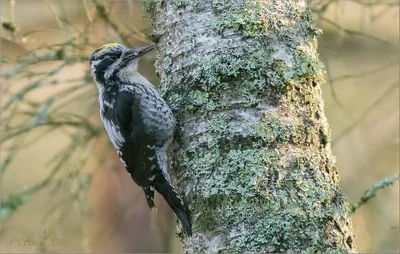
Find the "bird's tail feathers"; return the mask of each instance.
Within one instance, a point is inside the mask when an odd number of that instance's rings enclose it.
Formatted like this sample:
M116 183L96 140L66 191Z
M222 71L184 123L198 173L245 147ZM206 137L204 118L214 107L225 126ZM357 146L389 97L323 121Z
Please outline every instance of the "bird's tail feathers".
M170 183L169 184L164 178L162 182L158 182L155 186L156 190L162 195L174 212L180 221L181 221L182 225L184 231L187 236L191 236L192 232L191 227L190 214L189 210L186 206L183 201L174 190Z

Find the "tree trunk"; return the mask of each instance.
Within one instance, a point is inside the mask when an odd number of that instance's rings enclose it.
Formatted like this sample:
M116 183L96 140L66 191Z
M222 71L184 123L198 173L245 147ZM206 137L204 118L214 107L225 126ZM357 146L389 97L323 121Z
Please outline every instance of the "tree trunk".
M180 126L171 155L172 163L170 170L175 184L192 211L193 235L190 239L182 237L185 253L215 252L356 252L347 199L340 188L338 172L330 146L331 142L330 131L323 109L320 84L324 82L324 72L322 64L318 59L316 37L320 32L313 22L305 1L269 0L262 1L238 0L145 0L143 9L150 15L154 28L152 36L158 47L156 68L162 83L162 91L171 104L177 101L186 87L190 87L189 98L174 111Z

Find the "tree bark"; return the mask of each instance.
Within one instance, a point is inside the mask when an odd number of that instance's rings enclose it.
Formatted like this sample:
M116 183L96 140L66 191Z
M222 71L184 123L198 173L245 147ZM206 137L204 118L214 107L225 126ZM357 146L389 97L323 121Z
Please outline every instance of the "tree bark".
M190 87L189 98L174 111L180 124L171 155L172 161L170 169L175 184L192 211L193 236L189 238L181 236L185 253L215 252L356 252L347 199L340 188L338 172L330 146L331 142L330 131L324 112L320 86L324 81L324 71L322 63L318 60L316 36L321 32L314 24L305 0L292 1L280 0L145 0L144 9L151 17L154 29L152 36L158 47L156 69L161 78L162 92L172 105L179 99L185 88Z

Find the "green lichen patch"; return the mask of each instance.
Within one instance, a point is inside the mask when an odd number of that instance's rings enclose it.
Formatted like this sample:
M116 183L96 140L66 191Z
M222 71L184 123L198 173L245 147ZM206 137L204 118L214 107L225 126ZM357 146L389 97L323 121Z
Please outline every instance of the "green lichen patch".
M265 111L261 119L261 121L253 126L253 135L260 138L263 142L263 144L269 147L282 147L282 145L290 144L305 145L303 144L320 146L320 131L316 122L311 120L307 121L301 121L295 117L291 117L292 113L285 112L285 110L280 109L279 112L273 110Z
M261 150L261 158L263 165L264 165L268 168L273 167L278 167L278 162L281 155L278 149L271 149L265 148Z
M295 1L291 6L289 6L278 2L245 0L238 3L233 3L223 0L213 0L213 9L216 15L216 16L211 22L212 29L219 34L223 34L225 31L229 30L242 33L246 37L260 38L275 34L281 34L287 36L291 34L288 30L293 29L297 24L304 23L305 29L312 25L312 22L299 22L303 19L308 21L311 16L308 10Z
M207 151L203 151L199 158L196 161L188 160L180 164L187 168L192 170L186 174L195 175L197 179L201 179L201 183L195 186L193 192L203 197L209 197L215 195L229 195L250 196L254 196L254 181L256 174L263 171L263 167L260 161L260 155L259 150L255 149L241 150L230 150L225 155L221 155L218 148L212 148Z
M310 44L306 46L303 45L298 47L299 49L296 54L294 58L295 63L293 68L287 68L283 74L285 82L292 84L296 84L296 82L306 79L314 79L314 82L319 84L324 82L325 69L323 65L311 50L314 45Z
M231 8L227 8L227 4L226 1L213 1L213 6L215 10L219 14L216 18L211 21L211 25L214 31L221 34L228 29L239 32L241 32L246 36L257 37L261 35L267 35L270 29L269 24L268 11L272 4L268 4L257 2L244 1L244 3L237 6L228 6Z
M282 179L281 186L276 189L272 199L270 198L254 200L249 196L240 200L229 198L223 200L223 211L230 216L224 217L222 224L240 225L234 228L238 231L232 233L234 237L229 238L229 248L223 251L231 252L256 251L260 251L260 246L268 246L269 251L274 252L300 252L304 245L310 246L310 250L321 252L337 250L337 246L329 243L329 239L326 234L332 231L326 231L322 225L328 226L332 221L334 216L344 216L333 208L340 204L335 204L338 200L338 196L340 192L336 185L332 185L328 176L324 176L322 172L318 170L309 171L319 175L325 179L320 181L327 184L317 184L312 180L304 180L300 183L299 178L296 174L304 174L304 171L299 170L293 173L293 172ZM302 176L306 179L312 176Z
M196 178L200 179L200 177L207 178L211 177L212 173L219 163L221 155L218 147L214 147L208 150L202 149L195 149L187 151L179 156L180 160L176 160L173 164L177 163L180 167L177 167L184 171L184 177L190 177L196 176Z
M279 170L281 170L280 159L280 153L278 149L263 148L260 153L263 171L257 173L255 177L253 190L257 196L261 196L269 200L274 200L273 192L278 187L280 187L280 175Z
M206 90L205 86L216 86L222 83L237 80L237 78L245 79L249 76L255 78L255 77L260 78L260 75L270 76L273 59L271 56L271 52L264 48L253 48L251 52L243 48L233 48L226 46L218 46L212 54L208 54L200 59L201 60L197 67L192 74L195 81L203 85L202 88Z
M311 75L314 73L313 70L315 65L317 65L313 62L313 58L311 54L305 54L303 53L299 55L298 56L295 60L296 61L295 68L288 68L286 72L284 72L284 77L286 81L291 83L295 83L294 81L301 79L302 77L306 77L307 75Z
M225 248L218 251L229 252L257 251L268 252L300 252L306 244L310 252L339 251L345 251L344 247L339 247L335 244L331 244L333 237L341 237L341 234L332 234L332 229L326 229L335 223L333 218L345 217L345 211L337 211L335 207L341 207L345 201L338 185L332 181L328 173L324 171L325 159L317 150L304 149L300 146L281 143L278 148L250 149L231 149L225 152L222 144L209 148L199 147L190 151L191 155L180 165L185 167L185 176L198 180L191 192L192 199L191 208L194 215L193 219L194 227L203 232L209 232L211 238L226 227L233 228L222 241L229 241L229 244L222 244ZM289 140L287 135L286 124L271 117L267 125L274 135L266 139L273 142ZM216 127L212 132L218 135L225 132L228 119L220 118L213 120ZM282 148L292 146L286 149Z
M205 198L201 198L197 200L195 207L198 212L194 218L194 223L199 231L204 232L215 232L217 228L219 228L221 220L225 216L217 212L221 205L220 201L224 198L219 195L215 195Z
M280 86L284 85L283 77L276 74L276 66L277 62L272 58L270 50L266 48L256 47L249 51L243 48L232 48L225 46L217 47L214 52L201 58L199 64L192 72L194 87L190 95L192 102L200 101L200 104L194 106L207 110L213 109L219 105L227 105L231 104L233 100L240 100L247 99L250 104L256 102L261 98L272 94L270 89L281 90L285 89ZM194 91L202 91L200 93Z
M274 49L262 46L256 43L249 51L247 48L233 48L226 46L219 46L211 53L201 58L199 63L191 73L193 78L192 82L196 84L192 89L202 91L201 97L204 98L198 106L203 109L212 109L219 105L229 105L230 101L238 99L242 100L247 99L250 104L256 102L260 99L269 98L271 102L281 100L281 98L286 97L291 100L301 100L302 103L314 102L317 91L313 86L305 85L310 83L310 80L320 81L323 74L323 67L320 63L308 50L309 47L301 46L306 48L293 57L293 63L291 67L280 59L274 58ZM191 93L190 97L196 96L198 99L200 94ZM300 91L301 97L297 97ZM163 80L163 84L167 83ZM203 100L207 97L207 101Z
M235 52L227 47L218 47L215 53L207 55L202 58L200 63L194 71L193 75L194 79L202 84L202 89L206 91L208 89L207 86L214 86L219 84L223 81L227 81L231 78L235 78L242 71L244 67L243 62L246 60L239 58L244 52Z
M195 215L194 224L198 227L209 232L222 228L226 225L239 225L231 235L236 235L230 239L229 248L223 251L233 252L250 251L259 251L259 246L269 246L270 251L292 250L294 252L299 251L304 241L309 242L310 248L321 251L321 246L324 246L325 231L319 227L330 220L334 211L325 210L334 207L331 202L337 202L338 186L331 183L329 175L319 170L320 163L318 159L309 161L304 157L294 157L291 161L284 163L281 159L283 155L276 149L263 149L261 155L259 149L231 150L225 155L218 153L221 148L216 148L209 151L191 151L197 155L197 162L188 159L183 165L192 169L189 173L196 175L196 179L201 179L194 189L192 195L202 197L192 203ZM267 177L268 173L280 172L285 171L293 162L297 163L291 173L281 176ZM262 236L254 232L259 232Z
M332 236L330 236L332 230L327 230L335 219L343 216L336 211L318 207L313 207L304 208L291 204L284 203L266 199L260 199L249 197L241 197L225 195L216 195L202 200L198 203L203 209L198 211L205 212L197 215L194 223L201 228L206 228L211 235L226 227L232 228L231 231L224 235L222 241L228 241L228 244L221 244L226 247L218 250L222 252L231 252L240 253L245 251L250 252L301 252L304 246L309 246L309 250L313 252L338 252L338 247L335 243L331 243ZM279 190L276 195L286 195L284 190ZM343 247L339 251L345 251Z
M189 2L191 1L187 0L173 0L171 1L170 1L175 8L178 9L184 8L189 5Z
M193 110L195 108L194 105L198 106L196 107L201 107L208 111L214 110L216 107L217 106L215 101L209 99L210 95L208 92L206 92L199 90L195 90L190 92L189 96L191 100L191 103L188 103L188 109L192 109Z
M270 145L279 144L284 144L289 142L291 136L294 131L294 126L290 122L288 123L283 122L281 118L273 117L275 118L263 117L262 121L254 126L254 132L265 142Z
M157 2L161 2L158 0L144 0L142 3L142 8L143 12L149 15L151 16L149 17L153 17L154 14L156 10L157 4Z
M217 114L213 116L212 115L211 120L208 121L208 128L210 131L218 134L221 135L228 133L230 129L229 128L229 123L231 118L229 115L225 114Z
M219 13L223 11L224 9L228 8L227 5L228 7L229 0L213 0L212 3L212 5L214 12Z

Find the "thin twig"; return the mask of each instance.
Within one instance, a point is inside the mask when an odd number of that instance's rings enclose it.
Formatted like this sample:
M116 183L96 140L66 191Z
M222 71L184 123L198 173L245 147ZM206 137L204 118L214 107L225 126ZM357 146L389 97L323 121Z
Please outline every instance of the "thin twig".
M380 38L371 35L345 28L342 26L331 20L324 17L320 14L318 12L314 12L318 15L319 19L320 19L328 23L341 30L350 35L359 36L371 39L387 44L391 44L390 42Z
M395 60L395 61L385 64L377 68L359 73L357 74L350 75L350 74L340 76L332 79L332 81L334 81L336 82L344 79L360 77L364 77L369 75L374 74L378 72L386 70L389 67L391 67L399 64L399 60Z
M129 45L131 44L129 40L133 37L141 41L149 44L152 43L150 40L145 39L146 37L145 35L141 33L138 29L133 30L135 31L130 31L119 24L112 19L110 11L101 3L98 1L94 1L94 4L98 12L100 17L116 31L121 38L124 44Z
M398 179L399 181L399 176L400 175L396 174L394 176L390 178L386 178L383 180L376 183L370 188L365 191L363 195L360 199L355 205L353 203L351 206L351 212L353 212L354 213L357 209L363 205L365 205L371 198L375 197L376 194L379 190L387 187L394 184Z
M325 58L323 54L321 54L321 57L323 60L326 71L327 78L327 82L330 88L333 101L337 104L340 109L344 112L352 119L354 119L353 118L352 114L348 111L340 101L336 93L336 91L334 85L334 81L332 77L332 71L331 71L328 59Z
M362 113L360 117L358 117L354 123L339 134L332 143L332 146L335 146L342 139L357 127L365 118L369 113L371 111L379 104L383 101L391 94L394 89L398 88L398 81L397 81L392 85L375 101Z

